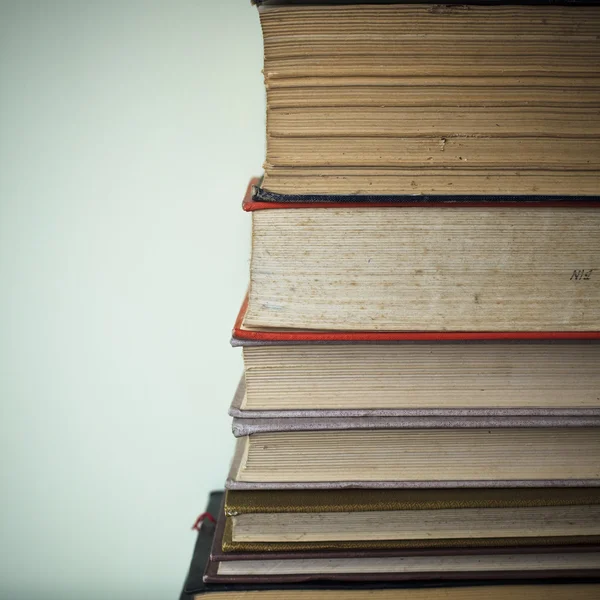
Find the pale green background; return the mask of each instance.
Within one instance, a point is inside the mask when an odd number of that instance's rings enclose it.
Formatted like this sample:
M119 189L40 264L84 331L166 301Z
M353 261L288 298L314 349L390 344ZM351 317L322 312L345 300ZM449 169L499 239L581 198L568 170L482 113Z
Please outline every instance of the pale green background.
M250 220L239 208L248 178L259 173L264 156L264 99L261 38L256 10L246 0L106 1L0 1L0 430L1 436L0 599L176 599L185 575L195 538L189 526L204 508L207 491L223 485L233 444L227 409L241 371L240 351L229 348L230 330L247 284Z

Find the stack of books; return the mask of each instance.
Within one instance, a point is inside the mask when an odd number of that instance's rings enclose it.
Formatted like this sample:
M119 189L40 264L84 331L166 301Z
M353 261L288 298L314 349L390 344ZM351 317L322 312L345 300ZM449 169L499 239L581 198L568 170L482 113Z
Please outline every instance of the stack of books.
M242 347L245 371L230 410L237 443L225 492L212 493L182 597L306 599L310 598L400 600L591 600L600 597L600 44L600 7L590 2L481 3L470 5L383 2L265 0L258 5L264 37L267 98L267 158L263 179L251 181L243 206L252 216L253 235L249 293L233 330L233 345Z

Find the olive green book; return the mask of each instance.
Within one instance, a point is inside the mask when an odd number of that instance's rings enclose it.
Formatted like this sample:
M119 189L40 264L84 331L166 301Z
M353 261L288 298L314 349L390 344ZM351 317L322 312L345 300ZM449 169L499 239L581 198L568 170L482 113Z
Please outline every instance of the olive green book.
M475 489L454 489L314 490L244 491L227 491L224 504L225 520L223 552L273 552L308 550L330 550L419 548L508 547L595 544L600 543L600 488L559 488Z

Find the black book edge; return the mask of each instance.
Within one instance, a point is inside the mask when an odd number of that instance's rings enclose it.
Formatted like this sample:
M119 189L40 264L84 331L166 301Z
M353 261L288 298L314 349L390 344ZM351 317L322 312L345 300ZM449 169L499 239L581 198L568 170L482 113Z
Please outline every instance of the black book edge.
M267 190L259 186L252 186L252 201L257 202L288 204L293 204L297 203L310 204L324 203L329 204L387 204L401 206L405 204L414 205L437 205L441 204L456 205L480 204L501 205L513 204L528 205L562 204L566 205L575 204L589 206L600 206L600 196L596 195L590 196L575 195L571 196L563 195L492 195L470 194L449 195L439 194L392 194L378 195L364 194L360 195L340 194L283 194Z

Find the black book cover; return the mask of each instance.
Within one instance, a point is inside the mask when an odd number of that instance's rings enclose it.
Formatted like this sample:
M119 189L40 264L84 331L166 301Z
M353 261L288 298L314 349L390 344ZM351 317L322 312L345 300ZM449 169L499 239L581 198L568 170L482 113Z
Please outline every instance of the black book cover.
M305 194L284 194L271 191L254 184L252 190L251 201L255 203L290 204L323 204L333 207L340 204L353 205L359 204L364 206L384 204L397 207L408 206L469 205L487 204L491 206L502 206L520 204L545 206L549 205L586 207L584 206L597 206L600 202L600 195L521 195L509 194L505 195L477 194L408 194L404 193L394 194L317 194L313 193ZM252 210L252 204L248 204L245 210Z

